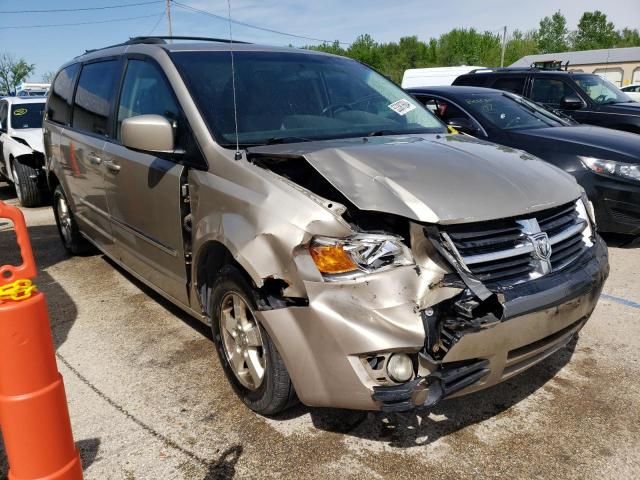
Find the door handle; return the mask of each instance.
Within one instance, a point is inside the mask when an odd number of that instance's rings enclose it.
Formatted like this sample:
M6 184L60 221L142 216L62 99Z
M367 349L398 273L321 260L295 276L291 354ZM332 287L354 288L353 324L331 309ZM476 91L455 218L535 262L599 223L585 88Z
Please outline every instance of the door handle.
M93 152L91 152L87 154L87 158L89 159L90 163L94 165L98 165L102 163L102 159L95 153Z
M104 162L104 163L108 170L109 170L115 173L119 172L121 169L121 167L112 161L110 160L108 160Z

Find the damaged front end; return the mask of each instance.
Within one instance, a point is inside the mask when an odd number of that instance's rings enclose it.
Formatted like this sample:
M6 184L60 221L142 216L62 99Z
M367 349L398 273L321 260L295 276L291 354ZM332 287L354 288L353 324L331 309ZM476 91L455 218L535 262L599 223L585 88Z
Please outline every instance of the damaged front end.
M351 227L353 235L337 238L315 235L293 253L298 272L308 272L311 265L319 275L302 278L309 304L260 311L261 319L280 351L300 399L307 405L390 411L402 411L421 406L432 406L443 399L476 391L506 380L564 347L584 324L595 306L608 272L606 247L593 230L585 201L573 200L533 212L493 220L458 223L433 223L392 213L360 209L299 155L253 154L248 157L254 164L319 197L325 207L340 215Z

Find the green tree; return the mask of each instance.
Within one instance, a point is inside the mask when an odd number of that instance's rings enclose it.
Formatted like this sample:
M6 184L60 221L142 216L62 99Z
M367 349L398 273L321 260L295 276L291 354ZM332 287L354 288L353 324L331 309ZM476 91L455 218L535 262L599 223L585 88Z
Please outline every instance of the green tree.
M321 45L306 47L312 50L320 51L337 55L345 55L345 51L338 40L337 40L332 43L322 43Z
M359 36L349 47L346 51L346 55L379 70L380 70L382 58L379 44L368 34L364 34Z
M608 48L614 47L619 40L619 35L613 23L607 21L607 15L597 10L593 12L584 12L578 24L578 28L573 39L573 48L576 50L584 50Z
M436 63L443 66L462 65L472 65L495 66L499 65L501 52L501 40L499 35L489 32L485 32L481 33L471 27L470 29L454 29L440 36L437 44Z
M509 65L515 62L525 56L540 53L538 46L539 44L536 31L532 30L527 32L522 32L518 30L514 30L506 44L505 55L505 65Z
M616 47L635 47L640 46L640 32L636 29L625 28L618 32L619 41L616 43Z
M566 19L559 10L550 17L544 17L539 24L539 29L537 33L538 49L540 53L554 53L567 51L569 47L567 39L568 32Z
M22 81L27 79L29 75L33 73L35 69L35 64L28 64L24 58L17 59L11 54L5 52L0 55L0 89L7 93L11 92L15 92L16 88Z
M48 71L44 73L43 72L41 79L42 82L45 83L52 83L54 79L56 72L54 71Z

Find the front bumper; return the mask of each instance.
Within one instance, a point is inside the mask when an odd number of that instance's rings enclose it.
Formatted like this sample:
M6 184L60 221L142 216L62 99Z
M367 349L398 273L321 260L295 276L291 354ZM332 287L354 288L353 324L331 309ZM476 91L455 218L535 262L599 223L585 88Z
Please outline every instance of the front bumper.
M504 313L501 321L486 321L486 327L476 327L460 332L444 357L434 364L434 368L405 384L382 385L370 376L363 364L362 357L375 352L402 352L424 355L426 337L420 309L415 299L430 294L430 306L459 294L461 289L438 298L448 287L427 282L427 290L420 280L425 274L410 267L403 267L348 283L305 282L309 297L309 307L293 307L259 312L260 319L274 341L286 365L300 400L307 405L369 410L405 410L422 405L432 405L444 398L461 395L489 387L510 378L562 348L584 324L595 307L608 272L607 252L604 243L598 238L593 249L570 268L500 293Z
M429 375L415 379L408 385L374 387L373 399L378 401L383 411L403 411L419 406L433 406L444 398L459 396L487 388L513 377L546 358L565 346L584 325L594 309L609 271L606 246L599 237L594 248L595 253L586 264L576 265L570 269L512 289L504 298L504 320L484 330L463 334L449 351L437 369Z
M640 235L640 184L620 180L591 173L587 173L577 180L583 186L594 206L598 231L632 235Z

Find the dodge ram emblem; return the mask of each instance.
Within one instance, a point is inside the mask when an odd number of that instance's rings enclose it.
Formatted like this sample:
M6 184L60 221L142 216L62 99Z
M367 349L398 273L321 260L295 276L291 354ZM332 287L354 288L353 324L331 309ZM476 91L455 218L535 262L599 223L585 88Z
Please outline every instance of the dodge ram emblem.
M530 234L527 236L534 249L532 253L535 258L540 261L542 269L542 273L546 273L550 272L552 267L550 259L551 259L552 249L547 233L543 232Z

